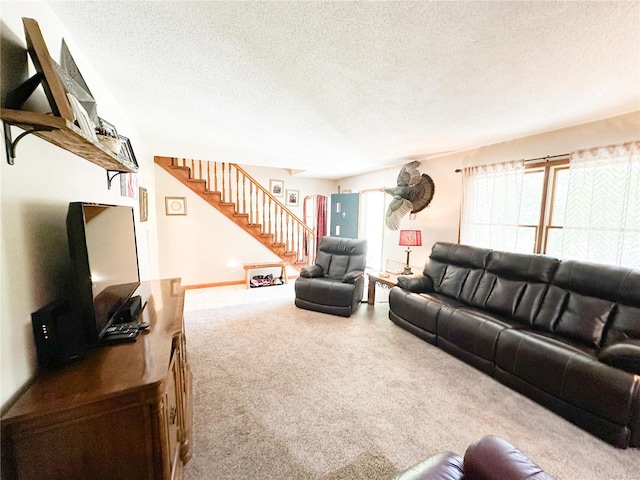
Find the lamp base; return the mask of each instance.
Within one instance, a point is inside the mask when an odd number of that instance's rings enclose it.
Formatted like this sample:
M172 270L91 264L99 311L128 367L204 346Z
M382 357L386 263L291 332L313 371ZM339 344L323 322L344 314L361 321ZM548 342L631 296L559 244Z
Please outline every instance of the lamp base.
M412 275L413 272L412 271L409 265L404 266L403 275Z

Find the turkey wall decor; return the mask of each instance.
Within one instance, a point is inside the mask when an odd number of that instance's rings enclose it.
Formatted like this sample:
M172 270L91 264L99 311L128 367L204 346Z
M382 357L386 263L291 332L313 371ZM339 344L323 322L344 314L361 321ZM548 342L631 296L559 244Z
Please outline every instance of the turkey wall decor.
M420 161L413 161L403 166L397 178L397 187L385 188L384 191L394 197L388 208L385 218L385 223L390 230L397 230L400 225L400 220L408 213L415 214L419 212L429 205L434 195L435 187L432 179L426 174L420 174L418 168L420 165Z

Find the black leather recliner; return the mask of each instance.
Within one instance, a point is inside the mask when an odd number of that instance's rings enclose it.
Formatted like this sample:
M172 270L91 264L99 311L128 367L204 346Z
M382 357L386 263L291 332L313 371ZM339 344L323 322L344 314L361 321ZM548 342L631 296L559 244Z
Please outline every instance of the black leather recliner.
M554 480L552 476L547 473L538 466L526 455L505 439L492 435L488 435L468 447L463 457L449 451L438 454L407 469L395 476L392 480Z
M347 317L357 308L362 299L364 290L364 273L366 262L367 240L331 237L323 237L320 242L315 264L302 269L298 278L295 283L295 305L300 308Z

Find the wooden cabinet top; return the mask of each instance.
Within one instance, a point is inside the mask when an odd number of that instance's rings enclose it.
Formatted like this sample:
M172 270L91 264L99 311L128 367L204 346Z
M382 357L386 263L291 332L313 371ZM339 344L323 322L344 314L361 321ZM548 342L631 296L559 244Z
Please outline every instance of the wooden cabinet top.
M82 360L57 369L39 371L33 382L2 417L3 424L77 408L120 395L137 394L151 398L158 394L167 376L173 350L173 341L183 330L184 291L180 285L180 278L142 282L136 293L141 295L144 306L140 320L150 323L150 328L139 336L136 342L92 348Z

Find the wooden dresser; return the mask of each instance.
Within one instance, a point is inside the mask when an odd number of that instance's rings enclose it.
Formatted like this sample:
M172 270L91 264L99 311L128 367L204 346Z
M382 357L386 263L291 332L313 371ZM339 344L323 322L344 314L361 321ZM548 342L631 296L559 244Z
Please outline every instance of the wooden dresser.
M180 287L180 278L156 281L143 282L137 292L146 303L141 320L150 323L149 330L132 343L101 347L90 350L84 359L60 369L40 372L28 388L2 417L2 479L123 479L181 479L183 465L190 460L192 441L192 380L188 362L183 321L184 290Z

